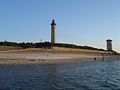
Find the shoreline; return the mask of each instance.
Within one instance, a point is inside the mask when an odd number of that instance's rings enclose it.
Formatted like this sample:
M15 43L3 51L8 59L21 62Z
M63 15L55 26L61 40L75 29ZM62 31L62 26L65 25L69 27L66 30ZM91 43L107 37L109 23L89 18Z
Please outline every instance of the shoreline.
M15 60L5 60L2 62L0 62L0 65L26 65L39 64L60 64L73 63L87 62L97 62L102 61L100 62L107 61L120 61L120 60L115 60L111 59L99 60L101 59L97 60L93 60L89 59L90 60L80 59L73 59L75 60L71 59L61 59L57 60L59 59L55 60L52 60L52 62L49 58L49 60L26 60L28 61L24 60L19 60L21 61Z
M0 51L0 65L4 65L7 64L11 65L28 64L52 64L67 63L84 62L98 61L102 61L115 60L120 59L120 55L116 55L104 53L103 55L103 53L86 51L82 52L83 51L76 52L70 51L54 50L49 49L45 50L47 49L39 50L29 49L27 50L21 50L5 51Z

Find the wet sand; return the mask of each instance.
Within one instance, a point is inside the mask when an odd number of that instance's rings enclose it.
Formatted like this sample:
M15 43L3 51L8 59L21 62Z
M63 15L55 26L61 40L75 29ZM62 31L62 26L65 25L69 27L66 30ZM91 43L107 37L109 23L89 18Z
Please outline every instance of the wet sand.
M111 60L120 58L120 56L118 56L110 54L104 53L106 54L102 54L98 52L90 52L84 51L84 52L82 51L78 52L70 51L54 50L49 49L47 50L20 50L4 51L0 51L0 64L50 64L65 63L83 62L84 61L96 61Z

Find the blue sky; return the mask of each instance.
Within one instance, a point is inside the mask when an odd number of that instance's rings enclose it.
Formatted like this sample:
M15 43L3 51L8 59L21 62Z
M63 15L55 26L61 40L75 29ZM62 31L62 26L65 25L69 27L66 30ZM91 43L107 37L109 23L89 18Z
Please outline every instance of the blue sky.
M4 41L5 40L9 41L24 42L39 42L40 40L45 41L50 41L50 24L53 18L54 20L55 18L57 25L56 36L57 42L71 43L79 45L86 45L95 47L99 48L103 48L106 49L106 39L110 39L109 38L113 40L113 46L114 50L116 50L120 52L120 0L0 0L0 41Z

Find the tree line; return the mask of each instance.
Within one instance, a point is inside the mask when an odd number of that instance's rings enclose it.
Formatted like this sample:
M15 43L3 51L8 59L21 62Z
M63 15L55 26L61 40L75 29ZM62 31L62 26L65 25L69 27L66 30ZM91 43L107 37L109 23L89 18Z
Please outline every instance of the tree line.
M94 50L106 51L104 49L100 49L88 46L80 46L72 44L60 43L51 44L50 42L41 42L37 43L29 42L25 42L19 43L15 42L1 41L0 44L0 46L10 46L15 47L28 48L50 48L54 46L59 47L73 48L80 49Z
M0 44L0 46L7 46L16 47L20 47L24 49L29 48L52 48L53 46L58 47L72 48L79 49L93 50L104 51L105 51L107 50L92 47L90 46L80 46L72 44L62 43L58 43L52 44L49 42L45 42L47 41L43 42L36 43L30 42L25 42L19 43L15 42L1 41ZM113 50L109 52L114 52L112 53L116 55L117 54L120 54Z
M10 46L15 47L28 48L35 48L35 43L29 42L25 43L25 42L20 43L14 42L3 41L5 42L1 41L0 44L0 46Z

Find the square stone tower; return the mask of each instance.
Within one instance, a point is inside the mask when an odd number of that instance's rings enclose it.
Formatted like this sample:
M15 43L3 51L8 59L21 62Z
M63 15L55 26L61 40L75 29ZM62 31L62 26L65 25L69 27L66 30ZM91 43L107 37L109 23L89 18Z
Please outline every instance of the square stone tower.
M108 39L106 40L107 44L107 49L108 51L112 51L112 40L110 39Z

